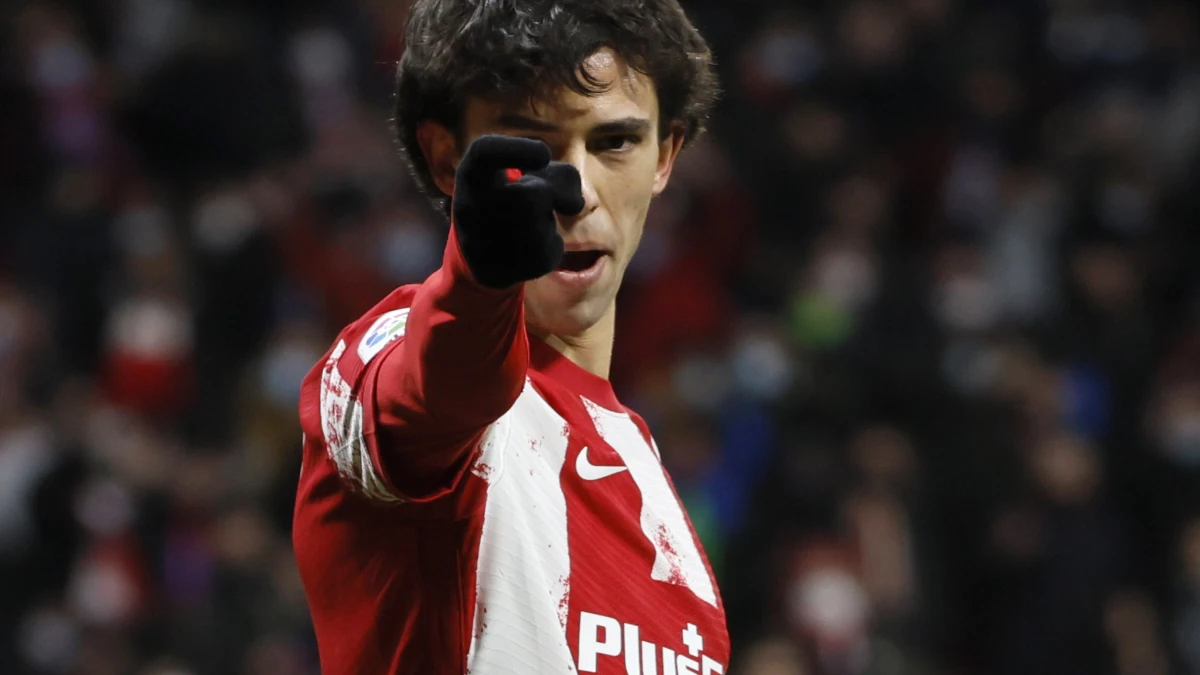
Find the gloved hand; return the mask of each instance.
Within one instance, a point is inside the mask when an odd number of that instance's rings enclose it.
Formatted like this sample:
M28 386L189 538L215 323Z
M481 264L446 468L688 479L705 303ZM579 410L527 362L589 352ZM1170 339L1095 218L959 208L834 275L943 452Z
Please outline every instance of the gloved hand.
M451 213L463 256L476 280L484 286L499 289L540 277L556 269L563 255L564 243L556 228L555 211L571 216L578 214L584 206L579 173L571 164L552 161L549 147L541 141L500 135L484 135L471 143L457 168Z

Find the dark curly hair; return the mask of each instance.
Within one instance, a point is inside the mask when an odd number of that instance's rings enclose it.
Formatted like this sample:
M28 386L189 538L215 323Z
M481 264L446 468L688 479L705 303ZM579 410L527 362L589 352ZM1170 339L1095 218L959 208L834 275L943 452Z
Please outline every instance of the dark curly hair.
M719 91L711 51L676 0L413 0L405 33L406 48L398 67L394 113L396 136L422 191L445 209L447 200L435 184L417 140L418 125L433 119L457 134L467 98L535 99L544 93L564 86L584 95L602 94L603 86L581 67L582 62L599 48L608 47L655 83L659 104L660 129L664 138L672 127L682 126L686 144L701 132Z

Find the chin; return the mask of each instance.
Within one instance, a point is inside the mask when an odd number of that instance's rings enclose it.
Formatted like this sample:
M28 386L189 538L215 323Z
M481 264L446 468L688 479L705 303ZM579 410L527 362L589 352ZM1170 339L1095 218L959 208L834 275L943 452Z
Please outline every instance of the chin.
M568 298L559 293L548 293L535 282L527 286L525 302L527 323L537 331L564 337L580 336L601 321L604 317L611 303L607 297L599 294L588 294L580 298Z

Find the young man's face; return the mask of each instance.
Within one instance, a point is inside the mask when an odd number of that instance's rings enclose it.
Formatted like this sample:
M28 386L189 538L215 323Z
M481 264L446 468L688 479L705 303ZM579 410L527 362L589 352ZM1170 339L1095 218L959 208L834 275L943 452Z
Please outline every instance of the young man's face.
M532 104L527 101L508 105L486 100L469 100L463 119L463 148L480 135L494 133L540 139L549 146L555 160L571 163L580 172L585 208L576 217L558 216L559 229L568 250L563 269L526 283L527 321L538 331L565 337L578 335L604 318L612 309L625 270L639 243L650 200L665 188L682 141L682 133L670 133L660 142L657 94L651 80L631 69L609 49L602 49L583 62L594 78L606 86L606 92L589 97L564 89Z

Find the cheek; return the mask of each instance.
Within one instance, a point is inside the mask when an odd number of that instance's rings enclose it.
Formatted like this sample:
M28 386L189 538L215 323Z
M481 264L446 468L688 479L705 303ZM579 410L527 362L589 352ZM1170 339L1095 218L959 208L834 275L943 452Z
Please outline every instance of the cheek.
M641 161L627 165L613 172L610 177L610 214L619 233L623 248L622 263L628 262L640 238L653 191L656 164L652 157L648 161L643 158Z

